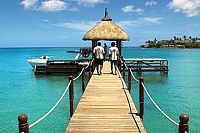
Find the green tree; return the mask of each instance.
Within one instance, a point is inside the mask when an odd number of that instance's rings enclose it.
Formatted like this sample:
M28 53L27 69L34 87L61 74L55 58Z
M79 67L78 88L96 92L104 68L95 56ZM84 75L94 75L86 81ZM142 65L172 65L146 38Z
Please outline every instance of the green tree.
M192 38L192 43L194 43L196 39L194 38Z
M154 42L155 45L157 41L156 37L153 42Z
M177 40L177 38L178 37L174 36L174 40Z
M150 44L150 40L149 40L144 43Z
M186 35L184 35L183 38L185 41L187 39Z

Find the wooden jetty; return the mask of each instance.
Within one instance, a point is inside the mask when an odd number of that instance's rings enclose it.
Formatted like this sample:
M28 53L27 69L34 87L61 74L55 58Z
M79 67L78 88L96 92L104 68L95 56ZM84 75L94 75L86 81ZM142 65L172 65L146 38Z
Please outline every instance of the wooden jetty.
M129 70L128 71L128 90L127 90L123 80L120 75L116 75L110 74L110 63L105 61L103 71L103 75L98 75L94 72L85 90L85 74L86 68L83 62L76 63L78 62L52 61L48 62L46 67L43 72L52 73L57 72L61 73L76 72L82 69L82 88L83 92L84 92L76 109L74 113L74 105L73 98L74 100L73 88L74 80L73 76L70 76L68 86L61 97L56 103L51 110L50 110L38 120L29 126L28 121L28 116L24 114L19 115L18 119L19 125L19 133L29 133L29 129L37 124L48 116L57 106L64 96L69 87L70 109L70 120L65 132L66 133L77 133L75 132L84 133L100 133L104 132L109 133L113 132L114 133L132 132L139 133L146 133L146 130L143 125L142 120L144 112L144 92L145 92L157 109L171 122L178 127L178 133L188 133L189 129L188 122L190 117L186 114L181 114L179 118L180 120L179 124L174 121L162 111L159 107L153 100L146 89L144 83L143 77L140 77L138 81L135 77L135 79L139 84L139 114L137 111L133 101L129 92L131 88L132 75L131 70L140 72L145 71L155 71L168 72L168 61L164 59L125 59L121 58L119 62L119 68L123 74L124 79L125 77L125 71ZM82 51L84 53L83 57L89 57L89 52L87 51L92 51L95 46L96 46L98 41L102 40L107 41L116 41L117 46L119 50L119 57L122 57L121 49L122 41L128 41L130 40L128 35L125 31L115 24L112 20L108 15L107 9L105 9L105 15L101 22L99 23L84 35L83 40L92 40L92 50ZM88 60L91 64L88 66L89 78L94 69L93 64L91 60ZM71 65L67 63L71 63L75 66L69 66ZM91 56L94 57L94 54ZM37 68L34 69L37 71ZM82 65L80 69L80 65ZM38 72L40 71L38 68Z
M168 60L160 58L131 58L129 59L124 59L124 60L129 68L133 71L138 72L154 72L158 71L161 72L165 72L167 73L169 71L168 66Z
M140 118L137 114L138 114L135 106L129 92L126 88L122 83L121 78L117 75L110 74L110 63L105 61L103 69L103 75L98 75L94 72L77 107L70 121L66 130L66 133L72 133L79 132L83 133L108 132L140 132L145 133L146 131Z

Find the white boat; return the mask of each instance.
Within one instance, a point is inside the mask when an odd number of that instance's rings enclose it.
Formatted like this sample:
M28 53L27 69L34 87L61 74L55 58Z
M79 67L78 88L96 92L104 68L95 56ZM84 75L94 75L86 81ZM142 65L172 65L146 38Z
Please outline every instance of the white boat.
M47 62L50 57L48 56L41 56L40 58L32 59L28 59L27 62L29 62L32 67L39 66L46 66L47 64Z

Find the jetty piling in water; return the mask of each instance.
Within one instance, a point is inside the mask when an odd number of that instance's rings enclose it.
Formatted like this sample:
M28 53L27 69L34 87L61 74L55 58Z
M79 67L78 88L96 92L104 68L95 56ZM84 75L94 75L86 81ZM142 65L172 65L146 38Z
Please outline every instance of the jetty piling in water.
M140 105L139 111L140 109L139 114L141 119L143 119L144 109L144 89L142 83L144 83L144 81L143 77L140 77L139 80L139 107Z
M29 133L29 127L28 120L28 116L26 114L22 114L18 116L19 127L18 125L19 129L19 133Z
M189 124L188 126L189 116L186 114L181 114L179 117L180 122L179 123L179 133L188 133L189 131Z
M131 72L129 68L128 75L128 89L130 93L131 91L131 79L132 75L131 77Z
M74 111L74 87L73 76L70 76L69 78L69 82L71 82L70 85L69 89L69 93L70 107L70 119L73 115Z
M85 79L86 75L85 70L85 65L83 65L83 67L82 72L83 70L82 75L82 93L84 93L85 89Z

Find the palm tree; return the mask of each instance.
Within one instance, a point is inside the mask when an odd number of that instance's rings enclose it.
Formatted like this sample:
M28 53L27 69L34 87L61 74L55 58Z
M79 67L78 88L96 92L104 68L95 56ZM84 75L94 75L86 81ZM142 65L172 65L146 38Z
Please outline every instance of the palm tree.
M157 40L155 37L154 42L156 45Z
M178 37L174 36L174 40L177 40L177 38Z
M185 41L187 37L186 36L185 34L183 37L183 38Z
M185 44L186 37L187 39L186 35L183 36L184 42Z
M150 44L150 40L149 40L144 43Z
M192 38L190 35L189 37L190 41Z

